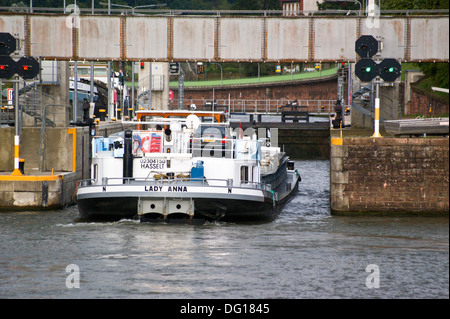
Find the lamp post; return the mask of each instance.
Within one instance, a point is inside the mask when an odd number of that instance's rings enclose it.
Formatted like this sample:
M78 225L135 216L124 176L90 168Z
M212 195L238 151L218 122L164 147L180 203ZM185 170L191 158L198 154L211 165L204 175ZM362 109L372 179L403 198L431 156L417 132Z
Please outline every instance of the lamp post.
M91 61L90 64L90 103L93 103L94 101L94 61ZM92 14L94 14L94 0L92 0L91 9Z
M355 0L351 2L358 3L360 8L359 11L358 15L360 16L361 15L362 7L361 3L359 1Z
M219 63L211 62L209 63L217 65L220 67L221 71L221 85L223 85L223 71L222 67Z
M358 15L361 15L362 7L361 3L357 0L327 0L327 2L336 2L340 3L345 2L358 3L360 8L359 11Z
M109 0L108 3L100 2L101 5L115 6L118 7L127 8L131 9L131 14L134 15L136 9L140 9L154 7L166 6L168 4L158 4L146 5L131 7L133 6L115 4L111 4Z

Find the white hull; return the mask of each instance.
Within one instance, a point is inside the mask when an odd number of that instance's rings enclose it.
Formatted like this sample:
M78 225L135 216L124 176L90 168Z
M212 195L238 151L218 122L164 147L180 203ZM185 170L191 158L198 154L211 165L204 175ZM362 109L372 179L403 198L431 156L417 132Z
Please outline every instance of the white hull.
M299 175L292 171L289 175L283 192L273 192L268 190L240 187L212 186L204 185L200 182L148 183L136 181L132 181L128 184L121 184L80 186L78 190L78 203L82 219L109 218L115 219L122 218L139 218L149 220L168 220L176 218L192 219L197 218L212 220L272 220L278 213L289 197L298 189Z

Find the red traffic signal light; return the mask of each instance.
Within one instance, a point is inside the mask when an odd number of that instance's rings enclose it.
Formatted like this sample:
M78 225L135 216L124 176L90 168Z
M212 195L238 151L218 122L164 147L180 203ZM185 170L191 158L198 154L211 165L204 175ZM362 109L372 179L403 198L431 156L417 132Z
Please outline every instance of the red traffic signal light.
M140 69L143 70L144 68L144 62L140 62Z
M0 78L3 79L8 79L12 77L16 72L16 63L11 57L7 56L0 56Z
M35 58L31 57L22 57L17 63L17 71L18 75L24 79L30 79L34 78L39 74L40 68L38 61Z
M18 62L14 61L11 57L7 56L0 56L0 79L8 79L12 77L16 73L24 79L31 79L37 76L40 70L40 66L38 62L35 58L31 57L22 57Z

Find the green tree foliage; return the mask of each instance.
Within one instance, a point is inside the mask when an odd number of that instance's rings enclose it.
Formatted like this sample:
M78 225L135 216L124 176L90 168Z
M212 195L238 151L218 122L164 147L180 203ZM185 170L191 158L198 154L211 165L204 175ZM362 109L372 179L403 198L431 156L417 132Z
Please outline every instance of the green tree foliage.
M281 10L281 2L278 0L236 0L232 6L233 11L234 10Z
M194 10L211 9L257 10L281 10L281 4L280 0L150 0L112 0L111 3L133 6L137 6L153 4L167 4L167 8L174 9L190 9ZM449 9L449 0L381 0L381 10L404 10L433 9ZM357 3L344 1L339 3L334 2L324 2L321 0L316 2L320 10L330 9L341 10L358 10L359 6ZM65 0L36 0L32 2L34 7L39 7L62 8ZM29 6L29 0L0 0L0 7L8 7L12 5L21 2L25 4L25 6ZM86 8L90 8L92 4L92 0L77 0L77 5ZM95 0L95 8L102 7L99 2L106 2L109 0ZM66 5L74 3L74 0L66 0Z
M431 9L449 9L449 0L383 0L381 3L381 10L410 10Z
M150 0L111 0L111 3L115 4L126 5L134 7L138 6L154 4L167 4L166 8L173 9L204 10L210 10L214 9L223 10L273 10L271 9L281 10L281 4L279 0ZM32 2L34 7L63 8L64 0L36 0ZM29 0L0 0L0 7L9 7L22 1L24 7L29 7ZM92 0L77 0L77 5L81 8L91 8L92 4ZM94 8L105 8L105 6L100 5L100 2L108 2L108 0L94 0ZM66 0L65 2L66 6L75 2L74 0Z
M409 10L432 9L449 9L449 0L383 0L381 3L381 10ZM436 86L445 88L449 88L449 63L419 63L418 65L426 77L431 79L432 83Z
M344 1L342 2L317 2L318 9L321 10L359 10L360 8L359 4L354 2L348 2Z
M449 88L449 63L420 63L418 64L425 76L430 78L435 85L436 86L444 88Z
M380 4L382 10L408 10L441 9L449 9L449 0L382 0ZM317 1L317 3L319 10L359 10L359 4L354 2L348 2L344 1L340 2L327 2ZM360 1L360 3L364 3L364 1ZM378 0L374 3L378 4Z

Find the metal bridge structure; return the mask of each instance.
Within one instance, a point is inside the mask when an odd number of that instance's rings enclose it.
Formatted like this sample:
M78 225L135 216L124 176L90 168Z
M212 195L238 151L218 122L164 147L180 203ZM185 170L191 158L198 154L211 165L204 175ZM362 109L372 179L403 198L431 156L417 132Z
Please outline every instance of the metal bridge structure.
M232 13L225 15L219 11L215 14L193 13L177 14L171 11L167 13L146 15L128 14L113 15L80 13L76 12L68 14L54 13L24 13L0 12L0 32L9 32L20 40L20 54L49 60L90 61L157 61L170 62L174 61L245 62L355 62L358 58L355 52L355 41L362 35L372 35L383 43L382 56L397 59L402 62L449 62L449 11L430 14L412 15L405 13L384 14L377 17L377 23L370 23L370 17L358 15L323 15L313 14L285 17L275 13L259 15L239 15Z

